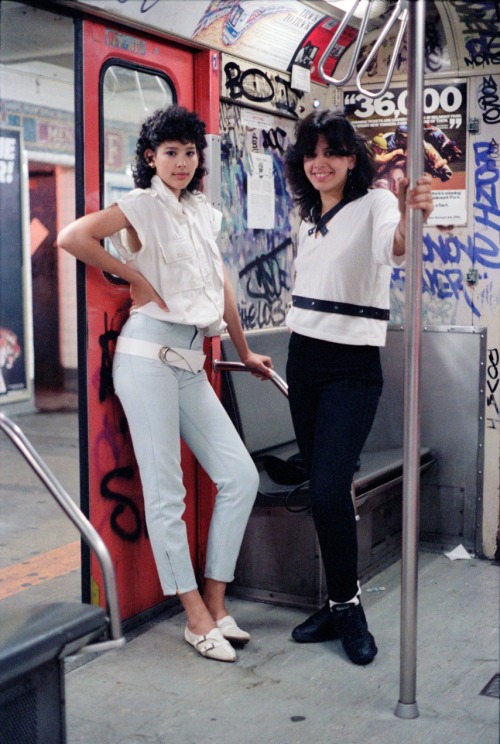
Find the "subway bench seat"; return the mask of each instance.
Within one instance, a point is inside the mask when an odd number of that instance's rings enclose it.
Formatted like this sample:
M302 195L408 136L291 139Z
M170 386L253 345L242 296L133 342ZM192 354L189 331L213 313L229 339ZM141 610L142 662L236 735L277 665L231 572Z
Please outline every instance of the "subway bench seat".
M106 633L108 621L105 611L101 608L74 602L56 602L0 613L0 740L4 744L21 744L25 742L34 742L42 744L58 744L66 741L65 721L64 658Z
M120 647L126 642L122 632L115 574L110 554L99 534L62 486L16 423L0 412L0 430L8 436L34 472L46 487L97 557L104 579L107 610L83 603L71 602L42 603L26 608L9 610L0 606L0 744L66 744L64 657L81 652L105 651Z
M324 604L326 589L319 547L310 510L307 486L293 491L294 487L281 485L271 479L264 466L264 455L273 455L285 461L298 452L287 399L272 383L259 380L247 373L222 371L222 401L258 467L260 477L259 492L248 524L230 591L233 596L314 610ZM385 385L373 427L360 458L360 467L353 482L353 497L359 519L358 524L359 575L362 583L400 557L401 543L403 458L402 441L403 379L403 333L388 335L388 344L398 344L397 355L401 357L401 380L399 386ZM274 368L281 377L285 377L289 333L286 327L246 333L252 351L272 356ZM224 336L221 340L222 360L235 361L238 357L230 339ZM429 448L421 447L420 473L431 467L436 460ZM381 352L383 365L385 348ZM395 350L391 349L391 364Z

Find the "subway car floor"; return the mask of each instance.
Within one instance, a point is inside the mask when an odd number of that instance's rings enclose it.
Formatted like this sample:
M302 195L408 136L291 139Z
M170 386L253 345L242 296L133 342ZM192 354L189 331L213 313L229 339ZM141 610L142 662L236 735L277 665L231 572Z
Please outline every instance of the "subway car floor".
M380 652L369 667L356 667L348 661L338 641L302 646L291 641L290 630L306 616L302 610L229 598L229 610L252 635L251 643L239 651L236 664L225 664L203 659L183 641L184 615L175 608L129 633L124 648L88 658L72 657L65 661L67 744L197 744L208 742L223 744L324 744L366 744L373 742L388 744L497 744L499 732L499 685L498 672L499 630L498 565L475 558L452 561L442 553L421 552L419 558L417 689L418 718L405 721L394 714L400 691L400 561L383 570L363 586L363 603ZM80 599L79 542L77 532L4 434L0 431L0 503L0 607L1 611L44 602ZM37 397L38 413L13 417L65 489L77 500L79 484L77 416L72 396L55 400Z

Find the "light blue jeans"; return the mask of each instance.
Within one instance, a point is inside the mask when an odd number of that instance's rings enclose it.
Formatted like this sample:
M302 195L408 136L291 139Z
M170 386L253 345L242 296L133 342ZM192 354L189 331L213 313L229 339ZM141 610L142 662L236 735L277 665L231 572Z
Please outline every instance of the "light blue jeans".
M252 460L227 414L208 381L204 371L195 374L157 361L122 353L115 353L113 365L114 385L126 415L142 484L147 527L162 588L165 595L187 592L198 588L189 551L186 526L182 518L185 507L185 491L180 461L180 436L184 440L201 465L218 488L209 530L205 577L224 582L233 581L236 562L247 523L258 489L258 473ZM202 349L204 334L194 327L168 323L135 313L129 317L120 335L156 342L166 346L190 349Z

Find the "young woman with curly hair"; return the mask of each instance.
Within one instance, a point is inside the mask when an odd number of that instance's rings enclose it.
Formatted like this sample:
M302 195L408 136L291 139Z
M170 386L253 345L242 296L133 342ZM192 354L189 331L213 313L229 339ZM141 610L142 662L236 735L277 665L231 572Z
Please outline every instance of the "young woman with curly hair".
M371 151L343 114L327 110L313 112L297 124L296 140L286 153L286 175L302 217L295 268L295 284L286 323L291 331L287 371L289 401L297 442L309 475L312 513L321 549L329 598L325 606L293 630L292 637L298 642L318 642L339 638L349 659L357 664L369 664L378 652L361 604L357 568L357 540L355 514L351 496L351 485L360 453L374 419L383 383L379 347L384 345L389 314L389 290L392 267L402 262L405 250L405 209L420 208L426 219L433 209L429 175L419 178L415 189L408 190L407 178L401 182L397 198L388 190L371 188L375 173Z
M136 188L107 209L81 218L61 231L57 244L85 263L121 277L130 284L131 312L118 338L113 367L114 386L125 411L140 472L148 531L164 595L178 595L188 617L184 637L203 657L224 661L235 661L233 645L248 642L249 634L237 626L225 607L225 584L231 581L245 528L259 487L257 470L203 371L203 338L219 334L226 326L242 361L266 374L272 365L271 358L252 353L242 331L234 293L228 280L215 239L220 229L222 216L199 191L205 170L205 125L196 114L176 105L156 111L141 127L133 171ZM185 493L180 462L180 436L184 440L218 488L209 532L203 596L199 591L190 556L183 514ZM105 251L100 242L109 236L122 261Z

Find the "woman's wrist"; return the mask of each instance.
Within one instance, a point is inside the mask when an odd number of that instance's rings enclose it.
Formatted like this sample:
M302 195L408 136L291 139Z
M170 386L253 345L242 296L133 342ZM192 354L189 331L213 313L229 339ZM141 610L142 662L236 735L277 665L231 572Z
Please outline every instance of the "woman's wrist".
M406 238L405 233L402 231L401 226L401 222L398 222L396 232L400 234L399 235L402 241L405 242Z

